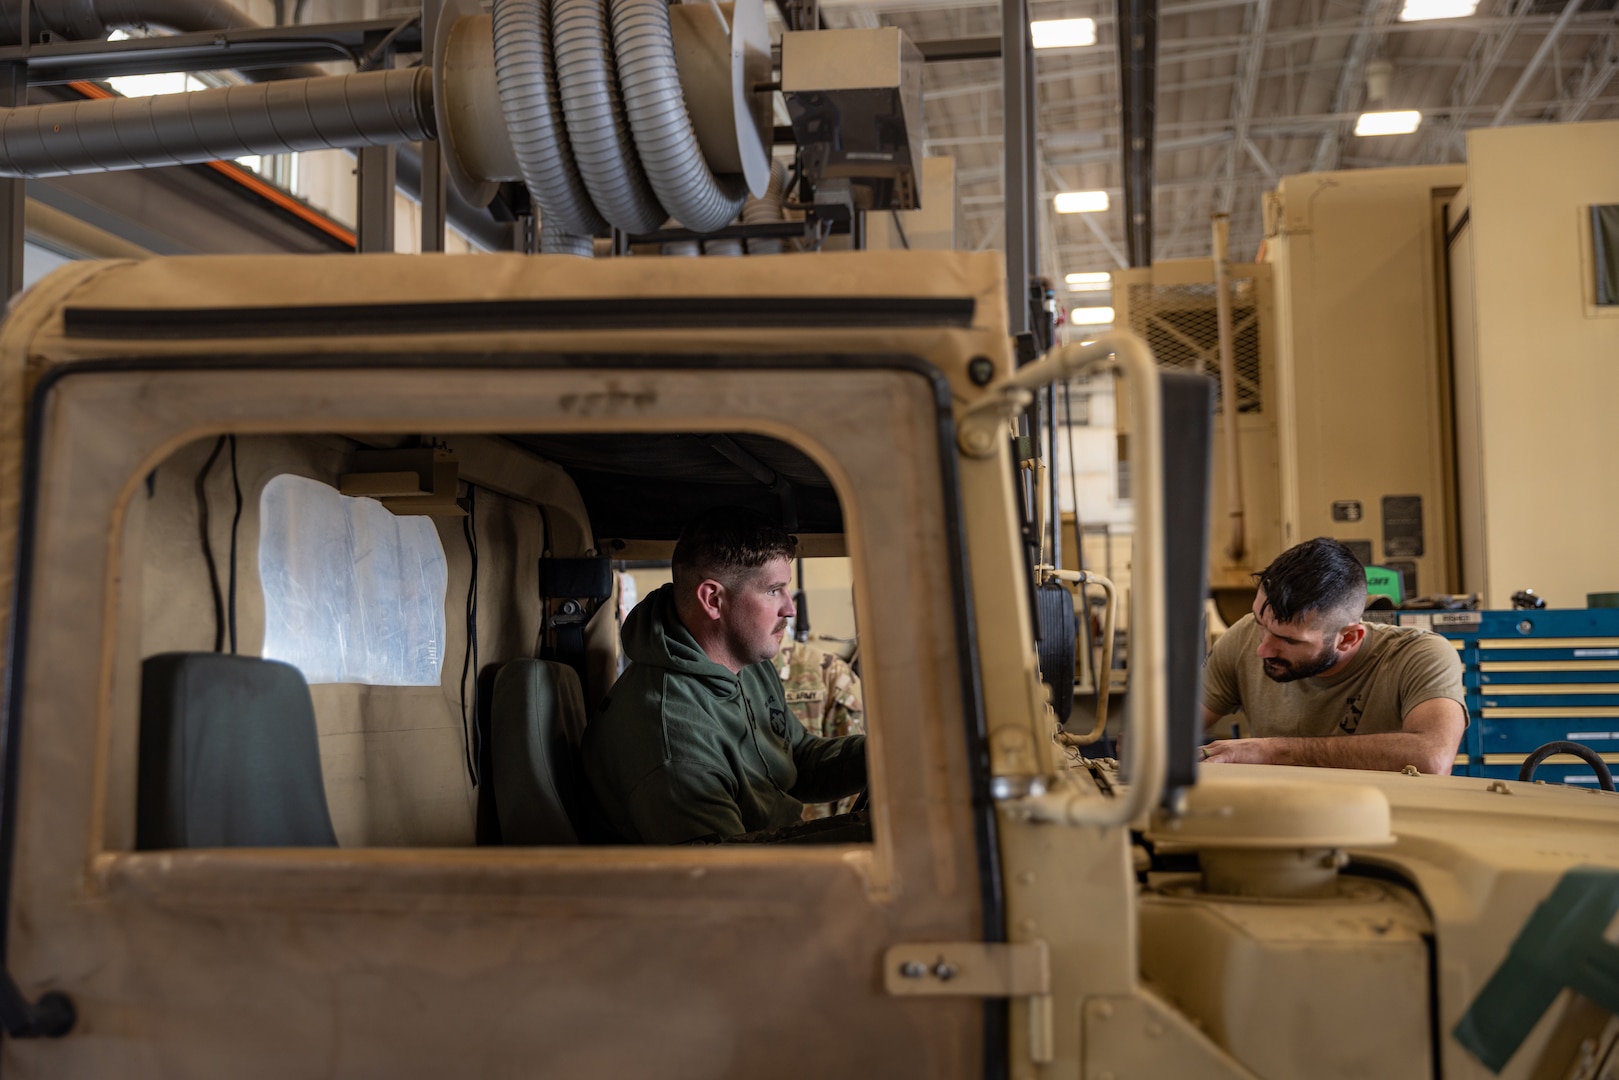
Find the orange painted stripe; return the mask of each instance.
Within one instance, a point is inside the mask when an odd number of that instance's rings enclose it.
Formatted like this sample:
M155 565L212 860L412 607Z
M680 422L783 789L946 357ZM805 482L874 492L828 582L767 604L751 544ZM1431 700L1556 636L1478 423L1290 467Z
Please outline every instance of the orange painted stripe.
M355 233L264 181L255 174L234 162L210 161L207 165L268 201L332 236L351 248L357 248L357 237ZM72 88L88 98L103 99L115 96L110 90L90 81L76 81L69 84Z
M309 207L263 180L251 171L236 163L215 160L205 163L210 167L285 210L334 237L352 249L357 247L357 237L355 233Z

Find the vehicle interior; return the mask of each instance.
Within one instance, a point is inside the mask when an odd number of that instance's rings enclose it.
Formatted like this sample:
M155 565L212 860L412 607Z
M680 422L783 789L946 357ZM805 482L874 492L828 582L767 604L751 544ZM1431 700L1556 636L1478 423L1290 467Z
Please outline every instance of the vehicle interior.
M619 432L490 435L226 434L190 441L148 474L130 501L124 532L126 566L139 567L140 708L134 770L112 770L109 802L136 807L133 849L308 846L371 847L560 846L617 842L603 826L577 753L585 724L623 667L618 626L631 605L668 579L668 559L684 522L706 509L737 504L766 514L800 537L796 587L817 618L811 644L855 660L853 589L838 492L811 455L776 437L746 432ZM864 811L825 817L748 841L870 842Z

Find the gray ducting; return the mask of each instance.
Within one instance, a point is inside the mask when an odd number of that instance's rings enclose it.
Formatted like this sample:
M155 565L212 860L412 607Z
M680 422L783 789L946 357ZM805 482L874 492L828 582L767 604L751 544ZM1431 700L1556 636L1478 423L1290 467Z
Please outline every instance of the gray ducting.
M554 0L552 30L556 69L569 136L583 180L598 211L615 227L633 233L645 233L658 227L667 216L650 187L631 140L615 70L603 0Z
M747 193L741 176L717 180L704 159L687 110L676 63L669 13L665 0L610 0L612 35L625 108L634 140L652 189L667 212L692 231L707 232L722 228L737 217Z
M0 110L0 176L37 177L192 163L254 155L418 141L434 138L431 71L418 68L275 82L152 97L99 99Z
M568 250L588 255L589 236L608 227L591 201L568 140L552 54L550 0L495 0L492 14L497 85L512 146L526 185L543 218L542 251L552 250L546 243L561 244Z

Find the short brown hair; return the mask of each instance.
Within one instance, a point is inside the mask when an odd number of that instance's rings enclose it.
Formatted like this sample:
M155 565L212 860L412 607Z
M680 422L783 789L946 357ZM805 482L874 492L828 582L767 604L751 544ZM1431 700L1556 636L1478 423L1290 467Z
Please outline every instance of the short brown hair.
M733 589L747 574L778 558L793 559L797 550L797 539L764 515L744 507L726 506L707 511L687 524L677 542L672 559L673 580L678 595L691 594L703 580L714 579Z

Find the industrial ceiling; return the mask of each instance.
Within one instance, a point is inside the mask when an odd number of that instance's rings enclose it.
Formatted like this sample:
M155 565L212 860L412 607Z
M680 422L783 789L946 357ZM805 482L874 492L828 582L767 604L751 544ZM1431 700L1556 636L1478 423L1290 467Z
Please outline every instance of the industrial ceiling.
M1159 9L1153 257L1161 260L1210 254L1209 214L1230 212L1232 258L1253 258L1262 239L1261 200L1279 176L1301 172L1465 161L1465 132L1480 126L1619 118L1619 19L1614 0L1482 0L1471 17L1402 22L1402 0L1164 0ZM1040 202L1039 265L1057 283L1067 274L1126 266L1117 59L1112 6L1089 0L1032 3L1034 20L1092 17L1098 26L1095 46L1036 51ZM997 59L929 63L925 85L926 150L955 157L967 247L992 250L1002 244L1001 75ZM919 41L999 34L999 7L956 0L821 0L822 17L830 27L897 25ZM1392 64L1382 108L1422 111L1421 127L1413 134L1357 138L1351 131L1367 97L1367 68ZM1108 190L1111 208L1099 213L1055 214L1051 197L1059 191Z

